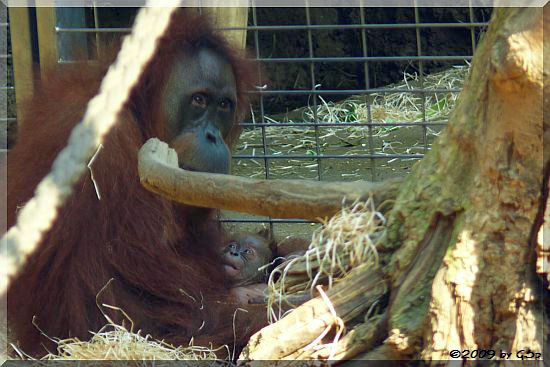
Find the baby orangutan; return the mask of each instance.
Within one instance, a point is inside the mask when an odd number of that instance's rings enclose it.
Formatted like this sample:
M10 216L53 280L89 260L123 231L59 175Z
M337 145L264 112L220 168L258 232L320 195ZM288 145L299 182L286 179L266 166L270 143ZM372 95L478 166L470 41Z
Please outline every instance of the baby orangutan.
M230 237L222 251L223 270L230 284L233 288L231 292L237 303L261 303L265 302L266 283L272 269L277 265L275 261L276 257L285 257L305 251L310 242L299 238L289 237L279 243L274 238L269 230L265 229L256 233L244 232L235 234Z
M261 231L255 234L246 232L234 234L229 240L222 253L222 258L224 265L224 271L226 276L229 280L231 285L235 287L249 285L257 283L265 283L267 279L268 273L267 269L259 269L269 264L274 259L276 250L276 244L270 235L268 231Z
M267 289L266 281L269 273L267 268L259 269L267 265L275 258L276 248L276 244L268 230L262 230L257 233L251 233L247 232L234 234L228 240L227 245L223 248L222 253L223 270L231 286L233 287L231 293L237 303L263 303L265 299L265 293Z

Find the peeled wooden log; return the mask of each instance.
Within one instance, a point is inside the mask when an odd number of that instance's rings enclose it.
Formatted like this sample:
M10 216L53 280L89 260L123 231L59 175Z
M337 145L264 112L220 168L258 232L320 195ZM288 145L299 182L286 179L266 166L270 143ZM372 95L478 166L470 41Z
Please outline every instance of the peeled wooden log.
M385 334L381 331L385 331L387 326L387 315L383 314L356 325L344 335L341 339L334 343L330 343L323 346L318 350L311 348L307 350L301 349L286 357L285 360L305 359L314 360L324 360L339 361L353 359L366 351L375 347L383 341Z
M373 183L365 181L345 182L320 182L300 180L260 180L220 174L187 171L178 167L177 153L165 143L153 137L140 148L138 166L141 184L149 190L180 203L193 206L236 211L279 218L298 218L317 221L321 218L330 217L339 211L343 205L350 204L359 199L365 199L373 195L377 204L396 197L401 180L392 180L381 183Z
M247 346L240 355L240 360L275 360L288 357L294 359L307 358L312 355L304 348L313 342L330 327L336 327L337 320L335 316L345 323L354 319L369 309L374 302L387 292L387 285L380 270L371 268L366 263L354 269L326 292L329 302L321 297L314 298L300 306L276 323L268 326L252 336ZM342 350L338 349L339 354L344 354ZM368 345L363 339L362 344ZM360 353L363 349L355 352Z

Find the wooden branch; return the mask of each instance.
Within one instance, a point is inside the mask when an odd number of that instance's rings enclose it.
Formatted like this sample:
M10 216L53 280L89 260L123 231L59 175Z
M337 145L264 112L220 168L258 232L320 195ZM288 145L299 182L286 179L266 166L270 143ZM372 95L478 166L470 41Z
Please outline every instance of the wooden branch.
M286 357L302 358L295 353L316 339L328 327L335 324L335 318L328 305L320 296L305 303L277 322L261 330L252 337L240 356L240 360L274 360ZM380 270L370 268L365 264L356 268L339 282L330 290L326 292L338 317L347 323L364 312L387 291L387 285Z
M387 313L368 320L355 326L348 332L335 344L329 344L319 350L311 349L305 351L302 349L284 359L299 359L326 360L330 359L332 361L353 359L357 356L369 350L382 343L386 336L387 318Z
M359 199L365 199L373 194L377 204L396 197L401 180L395 180L379 183L373 183L364 181L348 182L322 182L299 180L260 180L227 175L187 171L179 168L176 153L165 143L153 137L140 149L138 166L141 183L144 187L169 199L187 205L236 211L279 218L299 218L316 221L320 218L331 217L341 209L343 204L350 204Z

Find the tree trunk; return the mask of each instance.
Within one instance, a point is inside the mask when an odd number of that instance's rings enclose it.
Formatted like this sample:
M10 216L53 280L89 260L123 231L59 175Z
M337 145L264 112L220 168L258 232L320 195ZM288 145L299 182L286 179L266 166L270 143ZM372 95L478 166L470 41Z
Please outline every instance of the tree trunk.
M335 345L330 346L334 359L420 359L432 361L455 359L452 350L466 351L486 350L474 356L488 358L495 351L495 358L517 359L525 349L541 354L545 345L548 351L550 326L544 309L543 296L548 296L547 283L536 274L536 261L548 256L548 247L540 244L537 252L536 235L542 222L547 195L543 195L543 182L548 180L548 154L543 155L543 132L549 131L543 121L543 104L549 107L549 93L542 88L550 72L548 65L543 65L543 17L550 22L550 8L495 9L490 26L476 52L469 78L448 126L426 157L416 165L401 186L393 208L388 214L388 238L381 249L382 269L389 286L388 297L380 319L364 321L353 328L346 323L349 332ZM278 340L270 337L281 323L280 333L285 334L284 318L254 336L242 355L243 359L280 359L291 356L307 358L327 358L328 353L299 353L302 347L297 345L296 351L276 347ZM321 309L319 313L311 312L310 322L326 320L327 311ZM285 355L273 355L274 349L285 350ZM301 340L303 346L311 341Z

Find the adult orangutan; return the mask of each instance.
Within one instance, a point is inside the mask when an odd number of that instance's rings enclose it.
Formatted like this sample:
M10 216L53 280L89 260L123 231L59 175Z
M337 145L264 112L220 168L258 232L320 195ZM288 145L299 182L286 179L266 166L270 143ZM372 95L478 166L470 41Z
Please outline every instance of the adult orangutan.
M234 312L238 306L231 298L230 284L224 275L219 250L224 237L210 210L175 204L145 190L140 184L137 171L137 151L148 138L157 137L169 143L177 152L180 166L185 169L221 173L229 172L230 148L239 134L238 121L247 107L245 90L251 86L253 71L250 63L215 33L204 18L181 11L175 14L165 35L159 42L155 56L147 66L119 116L117 124L108 135L91 168L95 184L88 173L77 183L73 194L61 209L58 218L24 268L12 282L8 292L8 321L12 332L10 339L17 342L22 350L34 356L43 355L51 344L39 331L56 338L78 337L85 340L107 322L103 313L121 322L122 313L100 306L105 304L121 308L132 320L136 329L176 344L187 344L193 336L195 344L233 344L235 331L237 347L245 343L250 335L266 323L265 306L244 306L248 312ZM49 172L54 157L66 144L71 129L82 116L88 100L96 94L106 66L80 66L49 74L26 109L28 118L20 124L18 142L8 156L8 225L14 225L17 208L30 199L37 184Z

